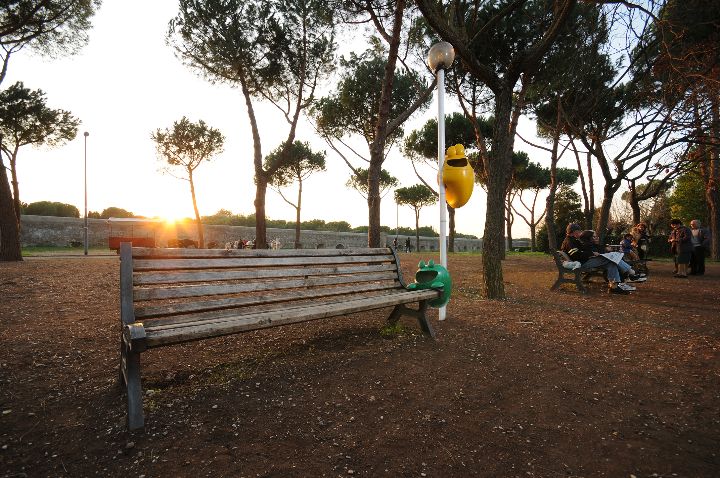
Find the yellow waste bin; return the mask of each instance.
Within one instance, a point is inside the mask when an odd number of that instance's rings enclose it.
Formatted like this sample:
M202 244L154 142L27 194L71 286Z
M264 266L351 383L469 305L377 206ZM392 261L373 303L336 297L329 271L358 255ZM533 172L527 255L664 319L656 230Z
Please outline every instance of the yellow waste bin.
M474 170L470 165L465 155L464 147L461 143L448 148L446 152L445 161L443 169L443 182L445 186L446 202L455 209L461 207L467 203L472 195L475 179Z

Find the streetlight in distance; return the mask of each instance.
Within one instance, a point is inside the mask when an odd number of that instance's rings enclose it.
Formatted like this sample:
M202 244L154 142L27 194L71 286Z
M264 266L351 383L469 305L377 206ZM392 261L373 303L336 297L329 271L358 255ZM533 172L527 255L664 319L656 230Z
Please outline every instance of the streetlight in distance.
M88 224L87 201L87 139L90 134L86 131L84 134L84 255L88 256Z
M436 76L437 83L438 125L438 174L439 194L440 216L440 233L439 244L441 263L443 267L447 268L447 255L446 232L447 226L446 209L445 188L443 180L443 173L445 146L445 124L444 103L445 89L444 85L445 75L445 70L451 67L455 57L454 48L449 42L440 42L433 45L429 50L427 60L429 66ZM446 307L444 306L439 309L439 320L445 320L446 314Z

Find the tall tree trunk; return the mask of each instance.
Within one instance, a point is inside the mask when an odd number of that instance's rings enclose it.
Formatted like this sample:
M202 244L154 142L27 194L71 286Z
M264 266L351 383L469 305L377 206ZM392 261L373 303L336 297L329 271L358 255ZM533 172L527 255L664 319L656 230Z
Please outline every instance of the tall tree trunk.
M192 171L189 168L188 172L191 194L196 224L198 236L198 248L203 249L205 248L204 243L204 231L199 212L197 205L196 196Z
M536 226L537 225L533 224L530 225L530 229L531 247L531 251L534 252L537 250L536 241Z
M558 95L557 102L558 106L557 110L556 125L553 135L550 170L550 175L551 179L548 196L546 200L546 212L545 221L548 238L548 243L549 251L555 251L559 249L557 228L555 221L554 206L556 193L558 185L557 175L558 152L560 136L560 129L562 118L560 104L561 100Z
M10 57L12 52L10 51L6 51L5 56L2 63L2 67L0 67L0 84L3 84L2 83L5 78L7 71Z
M387 138L393 86L398 55L401 39L402 21L406 4L405 0L398 0L395 4L392 32L389 41L388 60L385 66L384 74L373 143L370 146L370 161L368 179L368 202L369 216L368 243L369 247L381 247L380 218L380 205L381 199L379 181Z
M22 261L19 233L18 221L16 215L6 169L0 155L0 261Z
M717 190L720 188L720 98L716 95L711 98L712 124L710 131L712 142L710 148L709 180L706 185L706 191L705 195L709 213L709 226L711 233L711 258L715 260L720 260L720 191Z
M296 214L295 236L295 240L294 249L301 249L302 245L300 241L301 227L301 210L302 188L302 179L299 179L298 195L297 199Z
M369 223L368 232L368 247L381 247L380 220L380 205L381 201L380 188L380 173L382 165L382 159L383 155L381 151L378 159L372 159L374 154L371 149L371 160L368 170L368 195L367 199L368 209L368 219Z
M602 145L592 141L595 148L593 153L602 172L605 183L603 189L603 198L596 228L596 231L599 237L600 244L606 244L607 229L609 222L612 203L615 194L621 185L621 178L625 175L622 170L618 171L615 178L611 172L610 163L605 155Z
M416 251L418 252L420 251L419 234L419 218L420 210L419 208L415 208L415 221Z
M254 202L256 214L256 233L254 241L254 249L267 249L267 227L265 205L266 192L268 183L264 173L258 178L256 178L256 197Z
M448 252L455 252L455 239L456 235L455 226L455 209L448 205L447 204L448 220L449 225L448 246Z
M506 250L512 250L513 247L512 242L512 227L514 222L514 218L512 214L512 210L509 203L510 199L509 193L506 199L506 218L505 222L506 226Z
M19 183L17 175L16 164L17 155L19 147L17 145L14 150L10 159L10 168L12 181L11 182L12 185L13 203L18 224L18 231L20 227L21 205L19 193Z
M586 158L588 174L589 207L585 217L586 227L588 229L592 229L595 213L595 204L594 183L592 169L592 154L588 151L586 154Z
M256 218L256 227L254 245L255 248L266 248L267 242L265 207L265 199L268 181L264 170L262 166L262 147L256 117L252 103L251 96L245 81L241 79L241 87L243 95L245 99L248 117L250 122L254 148L253 158L256 186L256 195L254 203Z
M604 194L602 202L596 231L599 237L600 244L606 244L607 229L609 223L611 207L615 192L617 188L613 187L612 183L607 182L604 188Z
M500 299L505 298L505 294L502 269L502 258L505 250L504 235L504 191L500 185L493 187L489 182L488 187L486 220L484 231L482 254L485 283L485 292L488 299Z
M629 196L629 202L632 212L633 221L633 225L640 223L641 217L641 211L638 197L636 189L636 183L634 179L630 181Z
M585 224L585 229L592 229L592 216L590 212L590 201L586 184L585 177L581 162L580 157L574 142L572 142L573 152L576 159L577 168L581 185L581 189L583 201L583 216Z
M537 200L540 190L535 188L535 194L533 200L532 206L530 210L530 220L529 227L530 231L531 247L531 252L535 252L537 249L537 236L536 238L537 230L537 226L542 219L543 215L535 222L535 213Z
M485 284L485 294L488 299L505 299L505 293L502 266L502 259L504 252L504 240L505 199L512 168L512 152L514 136L514 131L506 126L510 124L512 108L512 88L506 87L496 93L495 102L495 121L492 146L489 159L485 165L487 180L487 202L486 217L483 240L483 252L482 256Z
M551 164L551 183L548 195L546 199L546 211L545 222L548 240L548 251L557 251L559 245L557 241L558 232L557 226L555 223L555 219L554 206L557 188L556 169L556 163Z

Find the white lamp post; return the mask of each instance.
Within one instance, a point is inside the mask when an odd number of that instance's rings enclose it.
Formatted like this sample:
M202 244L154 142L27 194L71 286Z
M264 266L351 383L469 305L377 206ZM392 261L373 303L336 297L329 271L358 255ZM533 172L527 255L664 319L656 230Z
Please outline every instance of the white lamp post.
M89 132L84 132L84 194L84 255L88 256L88 226L87 203L87 139L89 135Z
M446 233L447 225L446 210L445 189L443 181L443 171L445 147L445 130L444 97L445 93L444 89L445 69L449 68L452 64L455 56L453 46L447 42L441 42L432 46L429 51L427 61L430 68L436 75L437 82L438 126L438 174L439 194L440 216L440 237L439 241L440 257L442 266L447 268L447 254ZM444 306L439 309L439 320L445 320L446 314L446 307Z
M396 200L396 239L397 239L399 231L399 204Z

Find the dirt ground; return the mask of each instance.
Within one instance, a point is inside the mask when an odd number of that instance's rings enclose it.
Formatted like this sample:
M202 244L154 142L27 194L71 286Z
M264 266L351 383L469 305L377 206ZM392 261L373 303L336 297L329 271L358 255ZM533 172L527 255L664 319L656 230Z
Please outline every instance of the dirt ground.
M652 262L650 280L629 296L609 296L599 283L586 298L569 287L556 292L548 291L557 274L550 258L512 256L505 263L507 301L487 301L482 298L480 255L451 255L449 264L456 284L445 322L433 321L438 339L424 338L415 320L403 318L404 331L389 338L379 333L389 310L247 333L239 336L152 350L142 355L146 429L132 434L125 429L125 398L118 382L119 278L118 258L34 258L0 267L0 477L88 476L173 477L321 477L325 476L454 477L708 477L720 475L720 264L709 264L706 276L674 280L670 262ZM403 254L403 265L408 277L423 254Z

